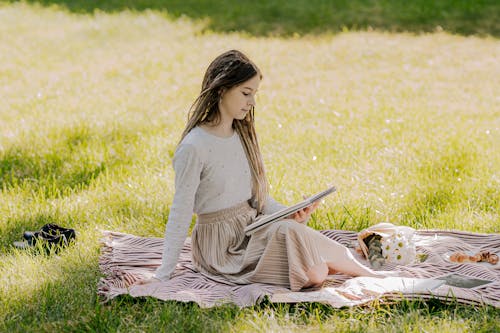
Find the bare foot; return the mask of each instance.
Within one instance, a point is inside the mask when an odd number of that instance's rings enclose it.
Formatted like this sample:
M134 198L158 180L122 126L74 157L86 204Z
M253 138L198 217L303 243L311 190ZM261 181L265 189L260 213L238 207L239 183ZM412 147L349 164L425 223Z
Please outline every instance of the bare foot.
M330 267L328 267L328 275L333 275L338 273L338 271Z

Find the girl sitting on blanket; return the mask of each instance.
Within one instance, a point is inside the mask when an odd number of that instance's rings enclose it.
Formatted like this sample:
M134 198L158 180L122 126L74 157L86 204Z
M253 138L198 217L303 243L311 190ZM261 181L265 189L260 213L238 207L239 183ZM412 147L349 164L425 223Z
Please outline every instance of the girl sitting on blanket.
M187 124L173 158L173 165L175 172L175 192L166 229L162 263L151 280L169 280L174 272L178 258L190 225L193 212L197 214L197 222L192 233L192 262L198 271L209 276L226 279L237 284L262 283L279 285L294 290L321 285L329 274L340 272L355 276L367 276L382 277L387 273L374 271L364 266L355 259L347 248L307 226L307 222L318 202L278 222L271 223L249 236L245 235L244 228L253 222L261 214L271 214L285 207L269 197L267 180L254 126L255 98L262 76L255 64L239 51L233 50L219 55L209 66L204 77L200 94L191 108Z

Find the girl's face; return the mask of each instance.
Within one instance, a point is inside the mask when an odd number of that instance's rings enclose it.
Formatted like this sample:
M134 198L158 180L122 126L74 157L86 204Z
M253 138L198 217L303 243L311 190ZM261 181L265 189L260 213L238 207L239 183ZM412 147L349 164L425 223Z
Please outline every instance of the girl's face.
M218 105L222 120L231 121L235 119L241 120L245 118L247 114L255 104L255 96L260 83L260 79L259 75L256 75L248 80L223 92Z

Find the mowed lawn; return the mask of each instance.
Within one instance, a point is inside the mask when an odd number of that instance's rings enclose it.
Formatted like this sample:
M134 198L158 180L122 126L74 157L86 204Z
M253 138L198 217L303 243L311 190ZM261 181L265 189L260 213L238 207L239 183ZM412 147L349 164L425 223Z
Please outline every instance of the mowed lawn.
M102 304L97 297L99 241L102 228L144 236L162 237L173 196L174 176L170 161L186 120L187 111L198 93L204 71L214 56L233 47L244 51L260 66L264 76L257 99L256 123L273 196L287 205L332 183L338 187L337 193L327 198L313 216L310 225L317 229L359 230L377 222L387 221L416 228L454 229L497 234L500 230L500 47L495 17L485 22L487 10L498 14L498 6L489 1L478 2L470 17L481 21L478 30L451 9L448 25L430 29L439 19L421 25L396 21L375 24L390 16L372 17L373 24L336 25L334 29L297 28L284 19L283 27L255 22L257 30L243 29L245 12L234 12L240 19L221 27L200 14L196 16L176 2L172 13L165 7L148 10L125 5L94 10L84 7L65 9L63 1L44 1L45 5L25 2L0 2L0 332L159 332L281 331L342 332L500 332L499 309L430 302L375 303L368 306L340 310L319 304L272 304L267 301L250 308L239 309L233 305L201 310L197 305L122 297ZM13 249L12 242L21 240L23 231L37 229L47 222L77 229L77 244L54 256ZM273 29L269 35L262 32L265 26Z

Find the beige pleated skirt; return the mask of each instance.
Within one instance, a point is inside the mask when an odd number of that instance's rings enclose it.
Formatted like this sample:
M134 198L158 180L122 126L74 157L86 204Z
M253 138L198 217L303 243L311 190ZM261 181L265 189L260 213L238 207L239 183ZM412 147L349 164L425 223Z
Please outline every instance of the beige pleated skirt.
M263 283L283 286L295 291L299 290L309 281L306 272L313 266L324 262L320 254L321 250L318 245L324 244L326 237L313 229L293 220L284 220L272 223L249 236L245 235L244 228L255 221L257 211L245 202L234 207L207 214L200 214L196 225L192 233L192 257L194 266L201 272L216 277L223 277L236 284Z

